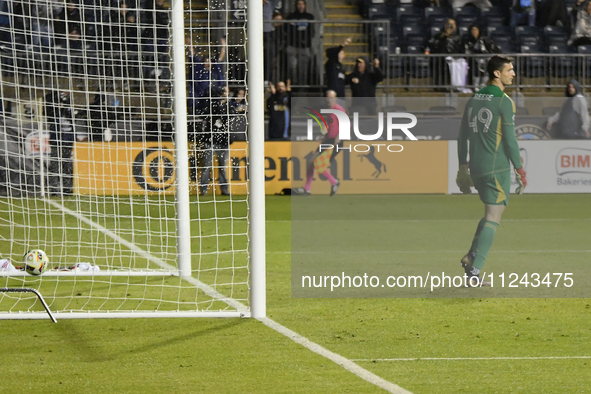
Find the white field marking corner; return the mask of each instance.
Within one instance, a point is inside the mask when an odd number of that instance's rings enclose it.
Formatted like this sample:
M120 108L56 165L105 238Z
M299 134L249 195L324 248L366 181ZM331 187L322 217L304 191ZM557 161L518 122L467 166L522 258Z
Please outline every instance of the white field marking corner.
M356 364L352 361L317 344L269 318L266 317L257 319L265 325L270 328L319 355L328 359L366 381L381 388L389 393L398 394L412 394L412 393L378 376ZM49 199L44 199L50 204L77 218L83 222L104 233L111 238L129 248L145 258L166 269L175 269L175 268L158 258L138 247L132 243L122 238L117 234L81 215ZM248 310L247 306L237 301L227 297L220 293L210 286L192 277L182 277L187 281L203 291L209 296L213 298L224 302L238 311L243 312Z
M477 361L500 360L555 360L578 359L591 359L591 356L541 356L539 357L468 357L428 357L406 358L386 358L364 359L352 359L349 361L360 362L385 362L408 361Z

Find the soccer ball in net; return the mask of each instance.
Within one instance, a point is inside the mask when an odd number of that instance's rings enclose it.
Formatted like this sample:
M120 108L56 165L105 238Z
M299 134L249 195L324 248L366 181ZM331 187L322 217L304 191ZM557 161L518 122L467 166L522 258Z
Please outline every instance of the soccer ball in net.
M40 250L31 250L25 254L23 261L25 265L24 267L26 272L32 275L36 276L41 275L44 271L49 262L48 258L44 251Z

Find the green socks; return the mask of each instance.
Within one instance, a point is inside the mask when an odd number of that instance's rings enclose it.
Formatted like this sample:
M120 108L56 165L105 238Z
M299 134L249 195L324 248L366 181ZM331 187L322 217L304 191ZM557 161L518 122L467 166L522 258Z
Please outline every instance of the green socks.
M473 242L473 248L472 250L476 252L476 256L474 260L473 266L479 270L481 270L484 264L490 248L494 240L496 229L499 224L495 222L490 221L486 221L482 219L478 227L477 233L474 238L475 246Z
M478 239L481 231L484 225L486 219L482 218L479 223L473 239L472 244L469 251L471 254L472 252L476 253Z

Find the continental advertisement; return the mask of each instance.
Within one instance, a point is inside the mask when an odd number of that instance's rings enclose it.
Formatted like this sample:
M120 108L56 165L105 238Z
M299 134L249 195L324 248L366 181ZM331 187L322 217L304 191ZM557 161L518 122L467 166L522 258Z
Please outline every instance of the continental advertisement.
M447 175L448 146L446 141L410 141L382 144L362 144L347 141L328 165L330 172L340 183L338 194L431 193L444 193L448 192ZM174 144L170 142L143 143L139 142L121 143L78 143L75 147L75 193L82 194L115 195L120 194L174 194L176 176L174 150ZM292 142L265 142L265 168L266 194L282 193L287 189L305 186L307 174L320 144L312 141ZM231 185L231 194L245 194L247 190L247 143L235 142L231 146L227 168L227 176ZM330 184L323 175L315 171L311 190L312 194L330 194ZM189 171L194 174L190 183L192 193L196 193L200 170L199 155L190 151L191 163L198 168ZM214 168L214 179L218 179L219 168ZM218 167L216 159L213 167Z

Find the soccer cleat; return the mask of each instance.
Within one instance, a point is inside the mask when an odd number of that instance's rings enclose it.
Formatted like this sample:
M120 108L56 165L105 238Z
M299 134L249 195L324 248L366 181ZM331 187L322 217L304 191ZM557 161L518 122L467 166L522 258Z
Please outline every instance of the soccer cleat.
M477 275L467 275L466 281L465 283L466 287L484 287L491 286L491 282L486 282L482 279L480 278L479 274L475 274ZM472 279L472 280L470 279L475 277L479 279L476 281Z
M309 196L310 196L310 192L306 190L303 188L295 188L291 190L294 195Z
M341 181L337 180L336 184L331 186L331 191L330 196L333 196L337 191L340 184L340 182Z
M461 264L462 266L465 270L466 275L471 275L472 267L472 265L474 261L476 253L472 251L471 251L465 255L461 260Z

